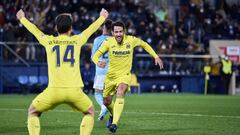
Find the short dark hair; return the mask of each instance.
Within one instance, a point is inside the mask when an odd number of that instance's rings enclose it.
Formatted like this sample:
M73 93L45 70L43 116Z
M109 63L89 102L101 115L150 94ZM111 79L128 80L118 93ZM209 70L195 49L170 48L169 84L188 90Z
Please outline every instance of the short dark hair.
M55 18L55 22L57 29L57 30L60 34L65 33L69 31L72 25L73 21L71 14L64 13L59 15Z
M126 28L124 23L121 21L117 21L113 23L111 27L112 31L114 31L114 26L118 26L123 27L124 32Z
M112 20L108 19L104 22L104 25L107 31L110 32L111 32L112 22Z

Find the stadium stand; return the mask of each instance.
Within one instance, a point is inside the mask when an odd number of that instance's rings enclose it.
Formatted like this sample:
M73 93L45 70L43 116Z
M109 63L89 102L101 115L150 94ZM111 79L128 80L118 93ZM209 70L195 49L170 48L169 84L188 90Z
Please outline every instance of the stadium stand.
M26 12L27 17L31 20L35 20L35 24L47 34L58 34L54 32L54 18L57 14L65 12L72 13L74 19L73 30L74 34L79 33L95 19L99 10L103 7L111 11L110 18L113 20L124 20L128 29L128 33L139 37L151 44L154 49L160 54L170 55L174 54L179 55L202 55L209 54L209 41L213 39L221 39L240 40L240 4L233 0L228 1L224 0L180 0L172 1L156 0L151 2L142 0L110 0L112 1L102 0L97 1L91 0L50 0L46 1L32 0L26 0L12 1L2 0L0 3L0 41L5 43L9 48L1 46L1 71L2 85L12 81L8 80L9 76L17 80L18 71L11 72L9 69L21 71L22 67L18 69L19 65L23 66L24 61L30 64L32 69L31 74L27 73L27 76L32 75L38 77L32 83L44 84L45 87L48 79L39 77L47 76L45 51L42 47L35 44L36 40L30 33L17 22L15 16L16 12L19 8L23 8ZM163 84L167 92L171 91L175 83L179 90L183 92L187 89L195 90L198 93L202 93L202 85L203 67L211 60L201 59L168 57L164 57L165 71L158 72L156 67L152 65L152 60L147 57L142 57L145 53L142 49L138 48L135 52L136 56L133 66L133 70L137 75L138 79L141 84L141 89L147 92L156 86L156 90L161 90L160 88ZM82 53L81 60L81 68L85 70L84 63L90 63L90 56L91 46L86 46L81 49L86 53ZM89 43L91 44L93 39L101 33L98 32L90 38ZM191 80L193 84L190 86L184 83ZM171 80L169 84L162 79ZM94 66L90 65L91 71L93 71ZM159 79L158 83L151 78ZM236 68L239 72L239 65L236 65ZM12 53L10 50L14 51L16 54ZM17 74L17 76L7 74ZM4 89L8 89L5 84ZM238 76L237 81L240 80Z

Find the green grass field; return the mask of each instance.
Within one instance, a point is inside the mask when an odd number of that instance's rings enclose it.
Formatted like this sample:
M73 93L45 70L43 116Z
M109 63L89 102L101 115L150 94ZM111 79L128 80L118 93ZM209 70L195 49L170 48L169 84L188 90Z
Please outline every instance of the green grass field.
M177 94L143 94L141 95L127 95L125 105L124 112L120 120L119 127L116 135L240 135L240 96L212 96ZM0 135L27 135L26 121L27 117L27 109L35 95L29 95L25 96L21 95L0 95ZM79 126L82 116L79 112L71 112L71 108L65 105L61 105L54 110L43 114L41 118L41 135L79 135ZM92 135L106 135L110 134L105 126L107 119L102 120L104 121L96 121ZM96 117L98 114L99 108L95 103L95 107L97 112ZM92 95L90 99L93 99Z

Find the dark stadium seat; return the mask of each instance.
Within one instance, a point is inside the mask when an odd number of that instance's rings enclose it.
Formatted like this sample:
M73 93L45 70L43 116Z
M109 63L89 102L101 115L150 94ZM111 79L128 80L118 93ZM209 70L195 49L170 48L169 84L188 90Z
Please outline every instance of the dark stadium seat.
M31 93L39 93L48 85L46 85L40 84L44 82L44 83L47 81L45 81L43 76L40 81L40 77L36 75L30 75L29 78L29 83L28 88L29 88ZM43 82L41 82L42 80Z
M18 82L20 85L20 91L19 92L23 94L28 94L29 92L29 87L28 89L29 81L29 77L26 75L19 75L17 78Z
M33 75L32 75L30 76L29 77L29 85L34 85L38 84L38 77Z
M39 78L39 85L44 85L44 86L48 84L48 77L46 76L39 76L38 80Z
M21 75L17 77L18 83L20 83L22 85L27 85L29 81L29 80L28 76L24 75Z

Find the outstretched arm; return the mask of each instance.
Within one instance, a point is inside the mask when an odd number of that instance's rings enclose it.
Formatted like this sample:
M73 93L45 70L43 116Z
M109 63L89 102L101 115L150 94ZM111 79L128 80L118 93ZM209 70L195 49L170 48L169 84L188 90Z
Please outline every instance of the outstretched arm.
M32 33L38 40L39 42L41 38L42 37L44 36L44 33L41 31L33 24L26 18L25 19L25 14L21 8L17 13L16 16L19 21L20 19L20 21L24 26L25 27L26 27L28 31Z
M108 11L104 9L102 9L100 13L100 17L85 30L79 35L84 37L82 40L83 43L85 43L90 36L96 31L97 31L104 22L105 20L108 16Z
M159 69L163 69L163 63L159 56L158 56L149 44L140 39L136 38L137 42L137 44L144 48L150 55L154 57L155 61L155 65L157 65L161 68Z

